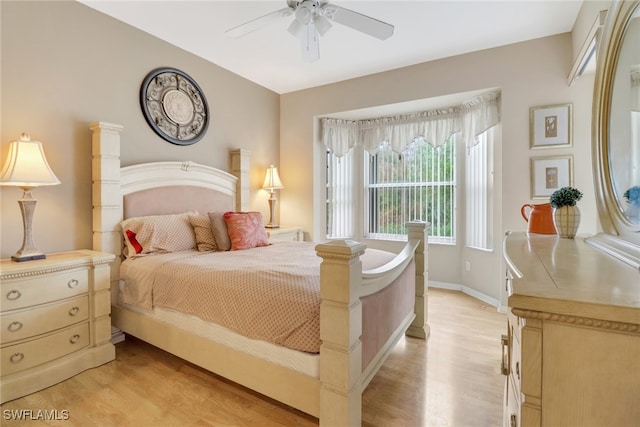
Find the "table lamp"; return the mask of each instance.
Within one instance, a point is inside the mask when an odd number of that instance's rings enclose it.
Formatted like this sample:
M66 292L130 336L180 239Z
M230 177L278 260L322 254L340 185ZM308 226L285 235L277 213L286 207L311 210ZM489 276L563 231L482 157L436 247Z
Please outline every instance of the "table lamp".
M41 186L47 186L60 184L59 180L51 169L46 159L41 141L30 141L29 133L22 133L19 140L11 142L7 159L0 173L0 185L20 187L23 191L22 198L18 200L22 214L24 230L23 245L11 259L18 262L47 258L45 254L35 247L32 235L32 222L37 200L32 197L31 189Z
M279 176L278 172L277 167L271 165L267 170L265 180L262 188L269 191L270 195L269 202L270 214L270 218L269 223L264 226L270 228L278 228L279 226L274 221L274 213L276 202L275 194L275 190L284 188Z

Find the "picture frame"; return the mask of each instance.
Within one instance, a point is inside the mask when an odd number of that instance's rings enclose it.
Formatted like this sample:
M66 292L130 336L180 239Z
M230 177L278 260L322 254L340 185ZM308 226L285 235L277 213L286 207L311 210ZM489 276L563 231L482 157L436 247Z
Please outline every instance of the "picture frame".
M562 187L573 186L573 157L569 155L567 156L558 156L536 157L530 159L531 181L531 195L532 199L548 198L554 192Z
M550 148L567 147L572 146L572 133L573 129L572 114L572 104L562 104L547 106L530 108L530 148L534 149L539 148Z

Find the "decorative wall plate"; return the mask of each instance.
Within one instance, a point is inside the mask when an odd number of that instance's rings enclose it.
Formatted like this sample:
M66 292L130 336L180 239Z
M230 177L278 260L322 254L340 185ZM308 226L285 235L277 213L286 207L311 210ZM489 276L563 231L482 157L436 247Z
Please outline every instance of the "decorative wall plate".
M143 113L148 123L157 134L168 142L178 145L190 145L200 140L204 135L207 129L209 121L209 114L207 102L203 92L196 82L188 74L173 68L159 68L150 72L143 81L140 92L140 102Z

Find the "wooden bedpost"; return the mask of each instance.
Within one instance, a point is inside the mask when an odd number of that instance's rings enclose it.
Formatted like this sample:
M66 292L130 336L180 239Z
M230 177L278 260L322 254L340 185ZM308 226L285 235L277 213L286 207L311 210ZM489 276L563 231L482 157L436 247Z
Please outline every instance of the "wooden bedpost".
M93 249L97 251L112 253L117 256L111 267L111 279L112 285L118 281L118 274L120 263L119 257L122 247L122 238L118 225L122 219L122 198L120 190L120 133L124 127L119 125L103 122L96 122L89 125L92 132L92 194L93 216Z
M320 327L321 348L320 369L320 425L332 427L345 426L360 426L362 414L361 385L359 380L362 370L362 346L360 338L362 333L362 304L359 298L358 290L362 279L362 264L359 258L366 248L366 244L350 241L333 241L315 246L317 253L323 259L320 269L321 322Z
M116 294L113 290L118 289L118 285L122 246L122 236L118 226L122 218L122 197L120 189L120 133L124 127L119 125L103 122L90 123L92 134L92 212L93 250L110 253L117 255L111 265L110 277L111 287L111 303L115 302ZM112 325L111 330L111 342L116 343L124 340L124 334Z
M249 211L250 193L250 151L243 149L238 149L230 151L230 173L238 178L236 186L236 210L243 212Z
M406 335L418 338L426 339L430 334L429 326L427 322L428 314L428 231L431 224L423 222L408 222L407 226L409 230L408 235L409 241L414 240L419 240L420 242L416 248L414 255L415 265L415 318L406 333Z

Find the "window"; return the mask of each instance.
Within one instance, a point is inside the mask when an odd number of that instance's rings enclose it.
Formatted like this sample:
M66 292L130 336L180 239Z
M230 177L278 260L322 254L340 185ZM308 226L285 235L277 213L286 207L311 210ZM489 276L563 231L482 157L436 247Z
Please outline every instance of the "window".
M326 199L326 232L328 238L379 239L406 239L406 222L425 221L430 223L429 241L433 243L456 244L458 237L457 227L463 229L461 242L470 247L491 251L492 239L493 154L492 149L494 134L492 130L500 121L500 91L493 90L475 96L460 104L412 113L358 120L326 117L321 118L321 140L327 148ZM457 204L464 208L464 219L458 215ZM440 103L431 99L432 106ZM467 155L463 155L463 147L467 149Z
M465 166L465 237L465 245L472 248L488 250L492 249L493 230L492 221L493 216L492 211L493 169L493 130L489 130L478 137L479 143L474 146L467 148Z
M407 234L406 221L426 221L431 223L430 240L442 243L455 243L455 202L456 174L454 137L451 139L439 148L435 148L420 139L415 140L401 155L392 151L388 145L384 145L375 155L369 157L365 174L367 181L366 189L367 237L376 239L395 239L402 238Z
M430 242L455 244L456 173L455 136L437 149L418 138L400 156L385 143L374 156L355 148L338 160L332 153L327 153L327 238L357 238L356 226L366 230L365 237L375 239L403 239L406 235L406 222L415 220L431 222L429 237ZM357 194L363 194L364 216L357 215L359 202ZM356 172L361 164L362 174ZM363 217L365 221L358 221L357 217ZM363 188L364 192L358 192L357 188ZM362 159L360 164L355 159Z
M355 226L357 203L354 175L356 168L355 159L357 150L355 147L342 157L339 158L327 151L326 196L326 220L327 228L326 233L328 238L355 238Z

